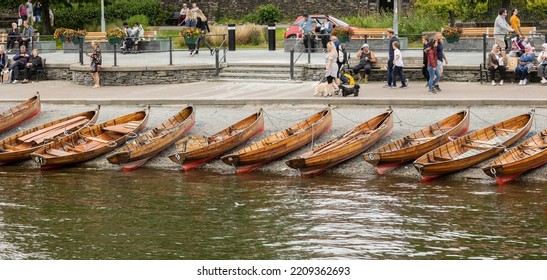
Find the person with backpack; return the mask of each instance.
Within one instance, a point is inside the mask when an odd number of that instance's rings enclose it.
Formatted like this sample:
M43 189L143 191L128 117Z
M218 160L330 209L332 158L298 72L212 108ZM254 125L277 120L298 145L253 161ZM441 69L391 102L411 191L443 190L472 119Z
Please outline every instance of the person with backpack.
M357 53L356 57L357 56L360 60L359 64L353 68L354 79L359 81L363 78L360 73L361 69L363 70L365 75L364 79L364 83L367 84L368 82L368 78L371 72L373 62L375 64L377 60L374 52L370 50L369 45L365 43Z

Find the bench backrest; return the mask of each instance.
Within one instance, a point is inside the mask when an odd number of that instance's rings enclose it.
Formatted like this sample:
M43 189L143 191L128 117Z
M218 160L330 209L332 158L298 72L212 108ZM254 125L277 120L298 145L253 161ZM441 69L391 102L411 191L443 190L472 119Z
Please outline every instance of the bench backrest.
M493 28L487 27L474 27L470 28L462 28L462 36L467 36L467 35L471 36L476 35L482 35L484 34L491 35Z
M361 28L363 29L358 29L354 31L354 33L353 37L356 38L364 39L365 35L369 38L384 38L388 35L387 34L386 28Z
M106 32L87 32L87 33L85 37L85 41L102 40L106 40Z
M157 36L157 31L144 31L144 39L147 40L156 40Z

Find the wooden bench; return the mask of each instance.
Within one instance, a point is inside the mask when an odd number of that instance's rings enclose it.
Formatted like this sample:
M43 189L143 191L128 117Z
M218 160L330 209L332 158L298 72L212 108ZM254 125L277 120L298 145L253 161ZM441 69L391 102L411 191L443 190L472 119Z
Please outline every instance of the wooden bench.
M90 42L94 40L98 41L99 42L105 42L107 41L106 36L106 32L87 32L87 33L84 40L86 42Z
M518 66L519 58L520 57L512 57L508 56L508 62L506 66L506 80L512 80L515 76L514 72L516 67ZM482 83L483 72L484 74L487 82L490 82L491 78L489 76L490 74L490 70L488 69L488 65L482 64L480 66L480 82ZM537 76L537 67L534 68L529 71L529 82L532 82Z
M354 36L353 34L352 39L366 39L364 38L370 39L374 38L375 39L383 39L387 37L387 29L385 28L361 28L363 29L358 29L354 31Z

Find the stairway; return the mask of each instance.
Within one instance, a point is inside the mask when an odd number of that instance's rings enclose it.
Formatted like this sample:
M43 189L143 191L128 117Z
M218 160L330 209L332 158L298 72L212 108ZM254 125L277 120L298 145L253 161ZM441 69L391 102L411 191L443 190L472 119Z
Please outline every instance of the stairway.
M295 67L294 71L295 71L294 75L295 81L290 81L290 66L283 64L262 64L230 63L226 67L221 69L219 79L215 81L258 82L276 82L280 81L301 82L299 80L302 74L302 68L297 66Z

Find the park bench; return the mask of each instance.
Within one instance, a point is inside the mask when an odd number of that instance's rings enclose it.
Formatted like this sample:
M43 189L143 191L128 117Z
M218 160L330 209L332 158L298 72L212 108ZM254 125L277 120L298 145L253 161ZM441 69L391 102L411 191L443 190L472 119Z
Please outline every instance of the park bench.
M355 30L352 39L366 39L364 38L371 39L383 39L388 36L387 35L387 29L385 28L361 28Z
M515 69L518 65L519 59L519 57L509 57L508 55L508 61L506 71L506 80L510 81L514 79L515 79ZM482 80L483 74L485 75L485 79L488 83L491 79L490 76L489 78L490 72L487 65L481 63L480 68L480 81L482 85L483 79ZM537 77L537 67L535 67L530 71L529 76L529 80L530 82L534 81Z
M86 33L84 41L86 42L90 42L95 40L99 42L105 42L107 41L106 36L106 32L88 32Z

